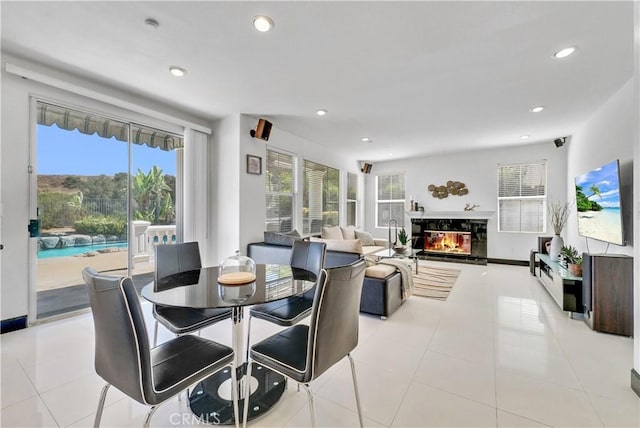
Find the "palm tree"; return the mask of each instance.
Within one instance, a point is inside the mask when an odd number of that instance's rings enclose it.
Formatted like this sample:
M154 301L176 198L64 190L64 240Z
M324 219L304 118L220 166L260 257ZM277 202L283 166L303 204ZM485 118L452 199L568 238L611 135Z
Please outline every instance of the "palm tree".
M136 218L150 221L153 223L157 223L160 217L162 211L167 211L166 202L163 205L163 200L171 189L166 182L162 169L154 165L147 175L139 169L137 173L133 178L132 185L133 197L136 203Z
M591 195L587 196L587 198L589 198L593 196L597 196L601 198L601 194L600 190L598 186L594 184L590 186L589 190L592 192Z

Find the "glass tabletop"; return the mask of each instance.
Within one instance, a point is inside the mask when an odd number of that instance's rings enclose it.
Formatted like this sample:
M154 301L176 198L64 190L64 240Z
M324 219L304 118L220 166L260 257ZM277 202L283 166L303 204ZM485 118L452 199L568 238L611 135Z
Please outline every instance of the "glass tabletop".
M380 258L413 258L417 256L415 249L409 247L402 251L396 251L391 248L387 248L371 254L373 256Z
M285 265L265 264L256 264L256 280L252 283L241 285L224 285L218 283L218 267L208 267L190 271L182 272L152 282L143 287L141 294L145 299L153 303L167 306L197 308L221 308L253 305L276 300L303 293L313 287L316 279L314 275L309 272Z

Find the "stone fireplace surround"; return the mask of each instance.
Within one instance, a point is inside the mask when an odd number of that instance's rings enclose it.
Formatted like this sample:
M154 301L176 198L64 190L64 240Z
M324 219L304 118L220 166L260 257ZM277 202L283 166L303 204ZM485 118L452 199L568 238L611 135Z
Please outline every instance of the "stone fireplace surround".
M489 215L476 212L459 212L449 215L442 213L429 213L429 216L412 216L411 221L411 244L413 249L417 251L418 256L425 259L442 260L483 264L487 264L487 224ZM424 252L424 238L426 230L430 231L459 232L471 232L471 255L451 253L450 254Z

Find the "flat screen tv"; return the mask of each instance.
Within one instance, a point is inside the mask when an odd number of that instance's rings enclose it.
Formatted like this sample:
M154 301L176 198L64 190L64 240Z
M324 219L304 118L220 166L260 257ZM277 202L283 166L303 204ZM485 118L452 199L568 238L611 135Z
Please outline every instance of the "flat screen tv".
M576 202L579 235L619 245L625 245L622 215L622 208L619 161L615 160L600 167L592 170L575 178Z

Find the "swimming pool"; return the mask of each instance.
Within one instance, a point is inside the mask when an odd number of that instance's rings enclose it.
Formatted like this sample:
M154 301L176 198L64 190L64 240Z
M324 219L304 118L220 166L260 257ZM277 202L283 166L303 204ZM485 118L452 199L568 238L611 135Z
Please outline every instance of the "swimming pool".
M105 243L107 244L102 244L82 246L61 248L42 250L38 251L38 259L70 256L74 256L86 253L86 252L97 251L108 248L117 248L124 251L127 247L127 243Z

